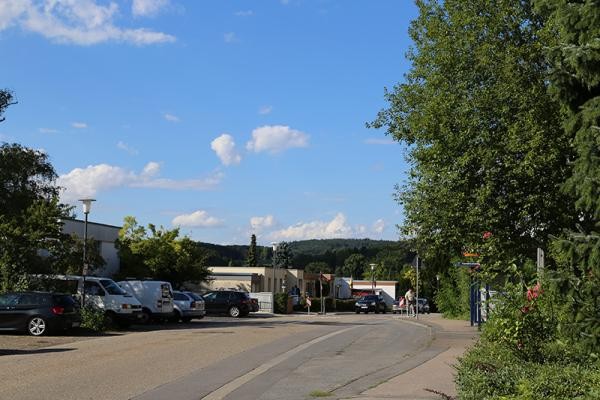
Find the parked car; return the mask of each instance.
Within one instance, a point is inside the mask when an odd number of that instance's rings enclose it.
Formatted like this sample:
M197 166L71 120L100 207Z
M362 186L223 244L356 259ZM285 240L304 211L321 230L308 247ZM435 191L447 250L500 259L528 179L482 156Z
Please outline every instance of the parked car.
M357 314L361 312L368 313L372 311L373 312L377 313L381 312L386 313L386 304L382 296L376 295L366 295L357 300L355 304L355 311Z
M192 292L173 291L173 298L174 308L172 321L177 322L181 320L183 322L190 322L192 318L202 319L205 315L205 303L202 297Z
M13 292L0 295L0 330L24 331L34 336L40 336L55 331L64 330L79 326L81 322L80 307L71 295L48 292Z
M257 298L251 298L251 312L257 312L261 309L260 308L259 302Z
M428 301L428 299L424 298L418 298L418 312L421 313L430 313L430 307Z
M205 306L207 314L227 314L230 316L235 318L248 315L248 314L253 308L251 298L247 292L228 290L223 290L219 291L211 291L204 294Z
M173 292L170 282L150 280L126 280L117 282L121 287L136 298L141 304L142 315L140 319L140 323L148 323L153 319L166 320L172 318L174 309L173 300Z

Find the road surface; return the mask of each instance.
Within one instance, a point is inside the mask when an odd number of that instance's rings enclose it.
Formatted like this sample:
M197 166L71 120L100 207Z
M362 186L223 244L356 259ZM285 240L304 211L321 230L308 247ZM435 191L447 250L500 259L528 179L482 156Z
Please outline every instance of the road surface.
M330 316L308 316L300 315L264 318L256 317L236 320L227 318L209 318L189 324L170 325L160 330L142 331L77 341L29 351L6 351L0 358L0 399L131 399L142 400L165 399L179 400L194 399L305 399L328 393L334 398L352 396L418 365L438 354L428 346L432 338L430 329L392 315L362 315L347 314Z

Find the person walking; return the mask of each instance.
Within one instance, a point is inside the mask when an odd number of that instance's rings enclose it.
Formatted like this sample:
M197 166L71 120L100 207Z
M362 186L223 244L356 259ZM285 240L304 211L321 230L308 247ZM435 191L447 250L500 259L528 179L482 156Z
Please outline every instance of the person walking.
M408 313L410 315L414 317L416 317L416 307L415 309L416 301L416 297L414 292L412 288L409 288L405 295L405 299L407 307Z

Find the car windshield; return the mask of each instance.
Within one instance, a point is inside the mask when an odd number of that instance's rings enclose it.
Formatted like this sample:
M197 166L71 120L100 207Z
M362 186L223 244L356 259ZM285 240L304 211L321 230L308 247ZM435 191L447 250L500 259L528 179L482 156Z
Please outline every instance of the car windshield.
M369 296L365 296L361 299L363 300L368 301L376 301L378 300L378 296L374 295L367 295Z
M107 292L111 295L126 295L128 294L125 290L120 287L113 281L109 279L102 279L104 280L100 280L100 282Z

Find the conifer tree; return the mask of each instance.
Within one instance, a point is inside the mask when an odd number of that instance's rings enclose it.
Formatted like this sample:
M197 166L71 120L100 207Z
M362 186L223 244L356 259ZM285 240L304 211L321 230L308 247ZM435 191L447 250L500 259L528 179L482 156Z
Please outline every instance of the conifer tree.
M247 263L248 267L256 267L257 265L257 261L256 240L256 235L252 233L251 238L251 242L248 251L247 259Z

